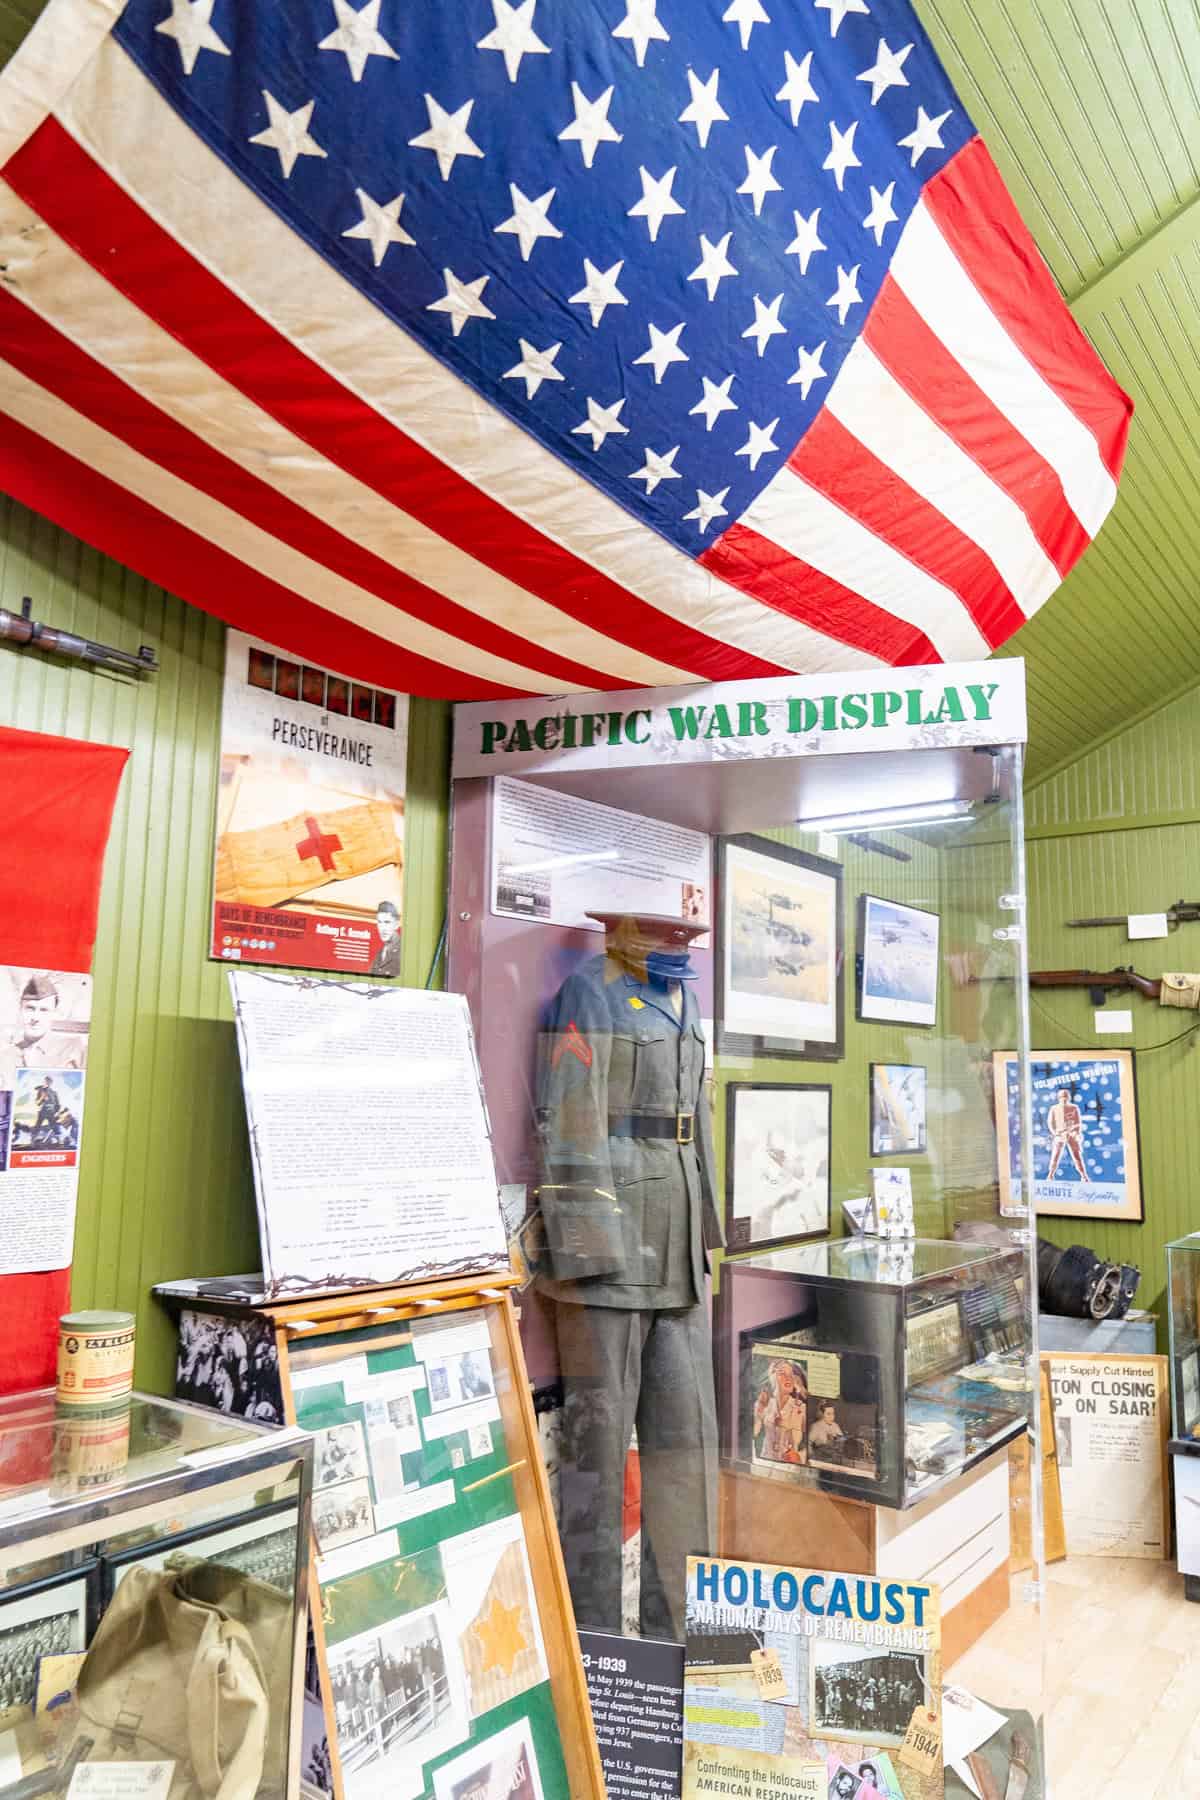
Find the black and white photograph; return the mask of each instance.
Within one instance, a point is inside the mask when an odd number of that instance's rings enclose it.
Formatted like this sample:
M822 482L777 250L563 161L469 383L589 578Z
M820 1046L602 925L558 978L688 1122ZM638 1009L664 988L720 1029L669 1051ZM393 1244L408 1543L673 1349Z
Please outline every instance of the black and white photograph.
M816 1635L812 1641L809 1660L811 1734L888 1747L902 1745L916 1708L927 1704L930 1691L926 1652L897 1650Z
M726 1156L726 1237L730 1250L762 1247L828 1235L830 1228L832 1087L827 1084L732 1083L727 1087Z
M283 1411L274 1328L268 1319L242 1318L184 1309L179 1318L175 1397L226 1413L270 1424L283 1424Z
M876 1399L815 1398L809 1403L808 1460L810 1468L831 1470L856 1480L873 1481L878 1478L879 1447L878 1405Z
M12 1723L32 1710L37 1688L39 1664L42 1658L80 1652L87 1648L89 1577L74 1570L68 1579L36 1584L20 1591L0 1604L0 1723Z
M956 1298L909 1315L905 1321L906 1378L908 1385L912 1386L946 1370L959 1367L968 1359L968 1343L964 1335L960 1308Z
M193 1559L223 1565L285 1592L293 1592L296 1575L296 1506L290 1501L224 1523L219 1530L193 1531L103 1559L106 1601L134 1567L161 1570Z
M762 837L748 835L719 839L719 854L715 1018L716 1050L723 1053L837 1060L843 1055L843 947L841 866Z
M373 1509L368 1481L364 1479L313 1493L313 1527L322 1556L341 1544L350 1542L373 1533L375 1529Z
M362 1423L350 1420L315 1432L315 1465L314 1484L317 1489L325 1489L348 1482L365 1480L369 1473Z
M931 1027L936 1024L940 921L938 914L864 893L859 900L858 933L858 1018Z
M446 1641L444 1608L427 1606L343 1643L328 1652L329 1685L337 1727L339 1753L348 1794L421 1791L419 1766L466 1731L461 1682L453 1640ZM377 1772L386 1785L375 1788L368 1776ZM419 1785L413 1790L407 1776L415 1773ZM389 1769L373 1767L387 1762Z
M871 1156L923 1153L927 1150L927 1070L922 1065L892 1063L872 1063L870 1098Z
M431 1411L435 1413L493 1397L495 1393L494 1375L489 1352L484 1348L466 1350L438 1358L431 1358L426 1361L427 1386Z
M843 1763L839 1763L830 1774L828 1792L829 1800L856 1800L859 1795L867 1784L863 1776Z
M403 1463L403 1456L420 1450L422 1441L413 1394L401 1393L382 1400L364 1401L363 1408L371 1476L377 1503L395 1499L414 1483L406 1480Z

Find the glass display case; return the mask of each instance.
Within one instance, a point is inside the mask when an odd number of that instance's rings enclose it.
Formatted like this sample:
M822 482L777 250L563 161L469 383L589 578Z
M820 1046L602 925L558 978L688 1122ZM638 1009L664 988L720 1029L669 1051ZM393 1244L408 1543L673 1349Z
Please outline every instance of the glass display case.
M722 1464L731 1470L904 1510L924 1500L1024 1431L1031 1329L1023 1293L1024 1259L1020 1250L967 1243L852 1238L754 1254L724 1262L714 1320Z
M46 1793L133 1793L155 1800L209 1793L283 1800L297 1791L312 1449L306 1433L275 1430L143 1394L104 1409L66 1411L49 1389L0 1400L0 1793ZM139 1765L124 1776L77 1773L100 1764Z
M1179 1440L1200 1440L1200 1233L1194 1233L1167 1244L1169 1353L1171 1389L1171 1438Z
M577 1623L609 1657L614 1637L682 1640L688 1669L720 1667L747 1718L746 1769L719 1768L732 1793L779 1748L754 1595L778 1592L878 1597L872 1581L924 1583L939 1591L941 1663L1030 1740L1041 1708L1040 1465L1019 1452L1036 1403L1030 1198L1040 1171L1031 1154L1020 673L1004 662L780 676L695 687L491 700L456 709L447 983L468 996L522 1294L522 1336L557 1487L564 1557ZM826 1652L849 1701L833 1719L785 1656L786 1733L827 1786L829 1745L863 1765L881 1682L895 1703L884 1750L904 1746L910 1685L884 1667L841 1668L830 1631ZM684 1674L698 1720L724 1718L708 1676ZM848 1239L869 1206L908 1241ZM737 1643L715 1643L703 1627L727 1601L738 1613ZM731 1581L718 1607L707 1562L705 1595L688 1584L703 1559L720 1561ZM685 1717L685 1755L726 1754ZM992 1631L973 1676L971 1647Z

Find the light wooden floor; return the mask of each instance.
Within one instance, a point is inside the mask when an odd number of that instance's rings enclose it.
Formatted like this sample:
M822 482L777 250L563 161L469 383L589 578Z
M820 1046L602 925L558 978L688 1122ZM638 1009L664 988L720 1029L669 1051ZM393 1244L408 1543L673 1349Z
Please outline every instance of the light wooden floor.
M1047 1571L1046 1728L1051 1800L1173 1800L1200 1793L1200 1603L1187 1603L1175 1562L1070 1557ZM1028 1660L1029 1608L1018 1603L1025 1577L1014 1582L1015 1605L948 1673L982 1699L1002 1704L1019 1704L1014 1688L1015 1663Z

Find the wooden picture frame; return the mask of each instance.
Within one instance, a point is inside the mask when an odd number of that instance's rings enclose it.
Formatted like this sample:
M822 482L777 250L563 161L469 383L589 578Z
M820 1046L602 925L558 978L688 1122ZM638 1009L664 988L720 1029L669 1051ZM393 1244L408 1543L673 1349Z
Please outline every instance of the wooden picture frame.
M832 1085L827 1083L733 1082L726 1086L725 1193L726 1244L731 1253L827 1237L831 1228ZM815 1126L819 1135L815 1153L804 1135Z
M841 865L754 834L718 838L715 977L715 1047L717 1054L839 1061L844 1054L844 981L843 871Z
M1135 1051L1127 1049L1107 1050L1039 1050L1029 1054L1033 1095L1033 1212L1040 1216L1144 1223L1137 1104ZM1001 1213L1015 1213L1022 1208L1020 1105L1016 1082L1018 1063L1016 1051L995 1051L993 1065Z
M856 946L856 1015L859 1021L936 1027L940 965L940 914L865 892L858 898Z

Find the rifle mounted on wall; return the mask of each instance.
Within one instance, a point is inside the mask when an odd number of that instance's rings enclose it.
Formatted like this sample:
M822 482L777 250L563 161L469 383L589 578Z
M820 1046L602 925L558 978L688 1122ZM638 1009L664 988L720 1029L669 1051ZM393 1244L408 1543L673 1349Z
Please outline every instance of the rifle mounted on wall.
M1169 928L1184 923L1200 921L1200 901L1192 902L1183 899L1176 901L1164 913ZM1071 919L1066 921L1067 927L1080 928L1122 925L1127 923L1128 915L1122 915Z
M20 614L0 608L0 641L6 640L21 646L55 652L81 662L116 672L137 674L158 672L159 666L151 646L141 645L136 655L77 635L35 620L31 617L32 599L25 595Z
M1164 1006L1194 1010L1200 1009L1200 973L1164 973L1159 979L1140 975L1130 965L1103 972L1081 969L1031 972L1028 979L1031 989L1053 989L1082 988L1087 990L1093 1007L1104 1006L1108 993L1118 990L1135 992ZM973 984L1014 980L1010 976L986 977L972 977Z

